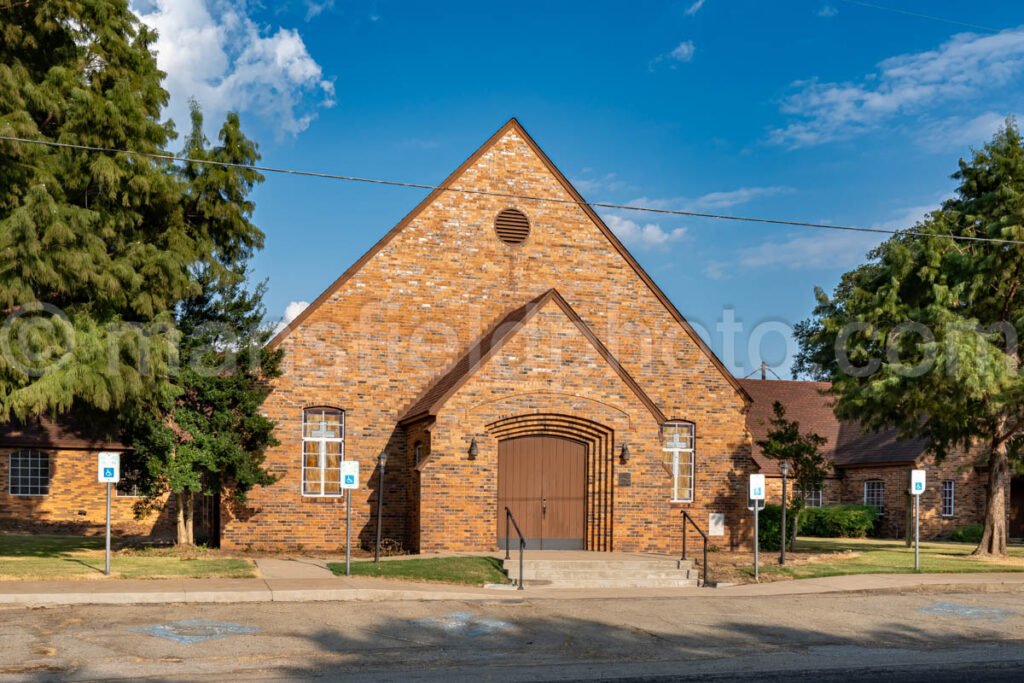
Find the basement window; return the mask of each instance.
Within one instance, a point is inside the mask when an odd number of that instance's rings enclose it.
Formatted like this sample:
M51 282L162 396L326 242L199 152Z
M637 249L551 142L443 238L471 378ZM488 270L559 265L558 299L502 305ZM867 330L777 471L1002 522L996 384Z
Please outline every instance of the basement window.
M695 448L694 444L695 430L693 423L680 421L671 421L663 424L661 429L662 443L665 464L672 476L672 490L671 501L688 503L694 500Z
M317 407L304 409L303 413L302 436L303 451L302 484L302 495L310 497L339 497L344 494L341 485L341 463L344 459L344 444L345 414L341 409Z
M20 450L9 454L9 494L17 496L45 496L50 494L50 458L48 453L36 450Z

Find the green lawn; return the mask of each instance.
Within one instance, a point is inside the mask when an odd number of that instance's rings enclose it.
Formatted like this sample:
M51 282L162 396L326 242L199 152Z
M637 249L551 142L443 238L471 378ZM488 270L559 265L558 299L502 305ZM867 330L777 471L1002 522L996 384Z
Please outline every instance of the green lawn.
M104 566L103 539L94 537L27 535L6 535L0 535L0 580L38 580L102 578ZM256 576L255 566L250 560L229 558L182 557L171 548L135 551L118 551L113 554L111 562L112 578L247 578Z
M353 576L366 576L473 585L482 585L490 583L509 583L508 579L502 570L500 560L489 557L447 557L439 558L396 560L386 560L378 563L362 561L352 563L351 572ZM345 563L329 563L328 567L335 575L345 575Z
M762 553L761 574L778 574L800 579L855 574L880 573L913 573L914 549L906 547L902 540L873 539L835 539L801 538L797 542L797 553L787 553L787 567L780 567L776 564L777 553ZM933 573L1024 572L1024 547L1011 548L1011 557L1005 561L975 559L969 555L975 549L975 544L944 542L922 542L920 556L921 572ZM744 568L745 573L752 574L752 568Z

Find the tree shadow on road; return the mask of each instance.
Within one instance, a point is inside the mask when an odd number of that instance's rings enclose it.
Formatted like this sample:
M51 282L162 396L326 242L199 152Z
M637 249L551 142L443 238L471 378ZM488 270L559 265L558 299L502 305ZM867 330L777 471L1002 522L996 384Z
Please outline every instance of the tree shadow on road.
M799 662L825 670L844 661L864 667L885 667L890 673L900 651L943 652L1001 642L1015 648L1018 667L1024 658L1019 641L1008 641L1006 626L996 617L958 617L955 611L909 615L906 622L876 619L862 629L838 628L834 613L827 628L817 624L814 614L837 602L798 601L792 608L807 616L807 627L770 623L754 611L742 612L756 601L720 600L722 612L735 611L736 617L724 619L707 611L691 616L687 601L608 600L599 602L607 610L564 602L565 610L582 614L551 616L552 609L538 610L542 602L517 604L415 603L311 603L281 619L268 605L179 606L169 610L138 608L110 629L109 641L98 642L94 629L81 635L95 656L97 646L110 648L96 664L28 655L17 668L0 666L0 677L16 675L18 680L53 681L78 677L112 679L113 666L125 677L156 681L198 677L241 680L256 672L282 679L337 678L360 680L434 679L537 680L582 676L594 680L641 676L718 677L731 671L749 678L754 661L760 674ZM169 621L185 616L223 618L227 614L241 625L259 626L259 632L189 645L143 636L128 640L122 634L162 616ZM93 620L102 619L103 607L89 608ZM960 628L964 619L972 620L969 629ZM110 662L123 657L123 668Z

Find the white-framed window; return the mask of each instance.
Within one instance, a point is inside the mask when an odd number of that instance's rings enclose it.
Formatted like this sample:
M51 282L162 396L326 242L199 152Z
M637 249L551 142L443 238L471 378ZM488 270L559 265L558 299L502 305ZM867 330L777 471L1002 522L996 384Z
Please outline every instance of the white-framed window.
M885 511L884 499L885 501L885 491L884 482L880 480L869 480L864 482L864 505L875 507L881 516Z
M695 428L692 422L673 421L662 424L661 432L664 461L672 476L672 491L671 498L672 502L694 502L695 448Z
M20 450L10 453L9 458L9 494L17 496L45 496L50 494L50 457L47 452L35 450Z
M819 508L823 506L823 490L821 485L805 491L799 491L799 495L803 498L804 504L807 507Z
M413 452L414 466L418 466L421 464L423 457L423 446L421 441L415 442Z
M338 497L344 494L341 485L341 463L344 459L344 447L345 415L343 410L333 408L316 407L304 409L302 425L303 464L302 471L302 495L313 497Z
M955 513L955 482L952 480L943 480L942 485L941 512L942 517L953 517Z

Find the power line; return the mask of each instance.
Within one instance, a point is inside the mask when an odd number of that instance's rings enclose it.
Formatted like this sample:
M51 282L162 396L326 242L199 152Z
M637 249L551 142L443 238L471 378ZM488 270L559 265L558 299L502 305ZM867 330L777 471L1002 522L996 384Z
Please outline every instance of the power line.
M840 0L843 2L868 8L876 9L939 22L982 30L995 33L999 33L1001 29L962 21L935 16L895 7L880 5L860 0Z
M120 154L180 163L191 163L228 168L237 168L261 172L398 187L498 197L550 203L580 205L596 208L652 213L656 214L818 229L891 235L906 235L926 237L943 237L958 241L979 242L998 244L1024 246L1024 240L1007 239L961 235L926 233L909 229L905 230L821 223L782 219L721 214L616 203L579 201L570 199L436 185L276 167L182 157L170 154L137 151L0 135L0 141L15 142L97 153Z

